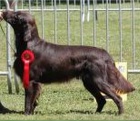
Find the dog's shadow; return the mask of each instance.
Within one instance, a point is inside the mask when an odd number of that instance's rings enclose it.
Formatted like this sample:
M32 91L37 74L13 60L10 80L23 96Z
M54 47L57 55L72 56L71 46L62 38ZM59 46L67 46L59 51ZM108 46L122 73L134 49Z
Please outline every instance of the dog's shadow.
M7 109L1 110L0 109L0 114L24 114L24 112L22 111L18 111L10 110L6 108Z
M115 111L103 111L99 113L98 113L94 111L88 110L79 110L73 109L65 112L61 111L63 112L59 111L55 111L50 113L53 114L51 113L56 114L76 114L89 115L95 115L93 114L98 115L106 114L109 115L117 115L119 114ZM43 115L45 114L39 113Z
M86 111L82 110L71 110L66 113L69 113L82 114L90 114L88 115L92 114L90 115L95 114L100 115L101 114L106 114L111 115L115 115L119 114L115 111L103 111L99 113L93 111L87 110Z
M0 103L0 114L13 114L11 113L23 114L25 112L21 111L17 111L11 110L5 107Z
M117 112L113 111L104 111L100 113L95 113L94 111L86 110L76 110L72 109L74 110L70 110L66 112L65 111L65 114L75 113L76 114L90 114L88 115L93 114L105 114L105 113L110 115L114 115L115 114L116 116ZM0 103L0 114L15 114L13 113L20 114L24 114L24 112L22 111L17 111L11 110L5 107ZM55 111L54 114L64 114L64 113L64 112L59 111ZM35 114L37 114L46 115L40 111L35 111Z

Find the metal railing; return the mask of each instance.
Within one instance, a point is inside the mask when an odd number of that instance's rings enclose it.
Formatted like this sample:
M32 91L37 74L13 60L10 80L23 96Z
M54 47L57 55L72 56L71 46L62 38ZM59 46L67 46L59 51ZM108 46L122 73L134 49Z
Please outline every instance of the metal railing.
M138 54L140 50L139 33L140 28L137 26L140 26L140 21L138 16L140 15L140 0L129 0L131 1L123 0L108 0L50 0L15 0L16 3L14 8L15 10L28 11L35 16L37 22L39 27L39 32L42 37L43 38L54 43L62 44L66 44L70 45L75 44L87 45L101 47L105 49L114 57L115 61L126 61L128 64L128 73L140 73L140 58L139 54ZM11 65L12 59L11 61L10 47L8 43L10 43L10 29L7 24L6 34L7 32L7 71L4 72L0 72L0 75L7 75L8 81L9 93L13 92L12 91L11 82ZM17 93L19 91L17 81L15 80ZM5 0L8 9L9 7L8 0ZM117 53L113 51L117 48ZM60 41L63 40L63 42Z
M11 95L12 91L12 87L11 78L11 52L10 54L11 50L10 52L10 47L8 43L10 43L10 27L7 23L6 26L6 42L7 48L6 46L7 50L6 53L7 57L6 55L7 59L7 63L6 66L7 66L7 70L5 71L0 72L0 76L1 75L7 76L8 86L8 91ZM6 9L9 9L9 5L8 0L5 0L6 5Z
M6 58L7 61L6 64L7 68L6 66L7 70L5 71L0 71L0 75L5 76L7 76L8 90L9 94L12 94L12 67L13 63L12 65L11 49L11 40L10 29L10 25L8 24L6 24L6 49L7 47L6 55L7 60ZM15 79L15 85L16 91L18 94L19 90L17 79ZM6 0L4 1L6 5L6 9L9 10L10 8L9 2L10 1ZM13 2L16 2L16 0L13 0Z

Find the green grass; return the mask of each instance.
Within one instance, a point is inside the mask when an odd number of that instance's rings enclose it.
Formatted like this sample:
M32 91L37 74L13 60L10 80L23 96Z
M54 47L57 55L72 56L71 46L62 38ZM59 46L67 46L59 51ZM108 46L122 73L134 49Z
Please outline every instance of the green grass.
M124 114L120 116L116 115L118 110L116 106L113 101L109 101L105 106L102 113L100 114L95 114L96 107L97 105L93 98L84 88L81 81L79 80L72 80L71 82L62 84L58 84L44 85L42 87L42 93L39 99L39 105L36 109L34 115L28 116L24 116L24 115L20 113L4 114L6 115L0 114L0 119L3 120L55 120L125 120L133 120L131 119L136 120L140 119L139 112L140 114L140 108L139 104L140 96L139 97L140 86L138 78L137 79L138 75L129 75L129 81L131 81L135 86L137 90L134 92L130 94L128 94L128 100L124 102L124 106L125 112ZM14 93L10 95L7 92L7 85L6 81L3 77L0 83L1 87L0 98L3 104L8 108L15 111L20 112L24 110L24 93L21 83L20 86L20 92L18 95Z
M60 84L43 85L42 93L39 100L39 105L35 111L35 115L27 116L21 114L20 112L24 110L24 93L23 88L21 83L20 85L20 90L19 94L15 94L14 81L12 78L13 94L8 94L6 77L0 77L0 99L4 106L5 106L11 110L15 110L20 113L4 114L0 114L0 120L139 120L140 118L140 101L139 103L140 97L140 84L139 80L140 76L139 74L128 74L128 80L136 87L136 91L132 93L128 94L128 100L124 104L125 113L120 116L116 115L118 110L115 104L111 101L106 104L101 114L94 114L97 105L95 101L90 99L94 98L84 89L81 81L77 80L72 80L72 82ZM123 15L122 20L122 28L123 34L122 38L123 50L123 57L122 61L128 61L128 68L132 70L132 59L133 55L132 51L131 30L131 11L126 11L121 14ZM119 23L118 19L119 17L117 12L111 11L109 14L109 53L111 54L115 61L119 61L120 55L119 57L120 50L119 45L120 41L119 34ZM77 45L81 44L80 27L80 16L79 12L73 11L75 12L70 12L70 44ZM105 12L101 11L98 14L98 21L96 21L96 31L97 29L96 36L97 36L96 41L96 47L106 48L106 25L105 20L106 16ZM57 12L57 44L67 44L67 16L66 12ZM45 26L45 39L50 42L54 42L54 12L44 12ZM85 21L83 24L83 33L84 45L94 46L93 33L93 17L91 11L90 15L91 15L89 22ZM136 57L135 65L138 69L140 65L140 56L139 51L140 44L139 40L140 36L139 32L140 30L140 20L139 11L135 13L135 19L136 27L135 25ZM1 57L0 62L0 71L6 70L6 38L0 29L0 53ZM41 34L41 16L39 12L32 12L36 19L39 31L40 36ZM11 38L12 46L14 46L14 41L13 32L11 32ZM4 20L1 24L4 29L6 27ZM129 7L128 3L121 7ZM105 6L99 5L95 7L101 8ZM139 3L135 6L139 7L140 5ZM67 7L63 5L62 7ZM12 56L14 55L12 51ZM114 4L114 8L116 7Z

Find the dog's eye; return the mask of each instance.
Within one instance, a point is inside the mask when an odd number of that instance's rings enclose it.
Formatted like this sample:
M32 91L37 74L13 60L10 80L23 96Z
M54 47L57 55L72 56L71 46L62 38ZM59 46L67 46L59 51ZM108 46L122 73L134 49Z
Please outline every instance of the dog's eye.
M19 19L20 21L21 17L21 16L17 14L15 14L15 19Z
M19 22L20 24L24 22L24 18L21 16L17 14L16 13L15 18L18 24Z
M16 15L16 18L20 20L21 18L21 16L20 15Z
M18 15L16 13L14 17L16 18L14 19L18 19Z

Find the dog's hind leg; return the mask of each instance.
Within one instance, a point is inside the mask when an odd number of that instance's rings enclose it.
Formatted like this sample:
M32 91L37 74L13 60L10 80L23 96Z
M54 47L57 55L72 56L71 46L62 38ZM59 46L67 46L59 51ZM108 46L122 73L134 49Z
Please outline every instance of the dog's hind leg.
M123 111L123 106L121 97L117 95L114 89L111 85L109 85L105 79L106 79L106 75L105 71L106 71L105 67L105 63L100 63L100 62L99 60L97 64L97 62L95 63L86 63L83 68L82 78L85 86L94 96L96 99L99 106L98 105L97 112L100 112L102 109L104 105L105 101L105 99L101 96L100 92L102 92L108 96L114 101L118 108L119 112L119 114L123 113L124 109Z
M28 89L25 89L25 114L27 115L35 113L34 112L34 110L37 105L37 100L39 97L41 89L41 85L40 84L33 81L32 82L31 80L30 85Z
M94 83L100 91L107 95L109 97L114 101L118 108L119 112L117 113L122 114L124 111L121 97L114 92L116 91L99 77L95 77L97 78L94 78Z
M97 107L96 112L101 112L106 102L105 98L102 96L98 88L93 84L91 79L93 78L91 78L86 77L82 79L84 86L95 98L98 106Z

